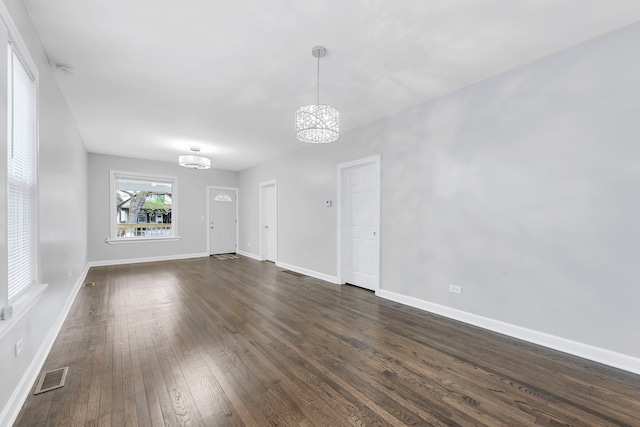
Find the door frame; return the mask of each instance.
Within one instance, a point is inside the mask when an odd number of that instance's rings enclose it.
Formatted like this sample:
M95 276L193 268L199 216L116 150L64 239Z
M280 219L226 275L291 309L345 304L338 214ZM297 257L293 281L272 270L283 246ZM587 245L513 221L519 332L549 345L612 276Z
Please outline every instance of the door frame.
M277 262L278 258L278 192L277 179L259 182L259 247L259 259L262 261L266 261L266 248L264 247L263 236L263 229L264 225L263 218L263 192L266 187L274 186L275 194L275 231L274 235L275 241L275 258L274 262Z
M338 284L345 284L346 273L345 269L347 264L346 258L347 254L346 247L346 193L346 173L348 169L366 165L374 165L376 170L377 182L376 203L377 207L376 214L376 232L377 236L376 243L374 277L374 291L377 295L380 290L380 249L381 245L380 224L380 210L381 206L380 202L381 184L381 157L380 154L336 165L337 166L337 280Z
M211 190L234 190L236 194L235 203L235 219L236 249L236 254L238 249L238 241L239 237L238 228L238 215L239 192L238 188L234 187L210 186L206 186L206 223L207 249L207 253L210 257L211 253L211 240L210 231L211 213L210 194Z

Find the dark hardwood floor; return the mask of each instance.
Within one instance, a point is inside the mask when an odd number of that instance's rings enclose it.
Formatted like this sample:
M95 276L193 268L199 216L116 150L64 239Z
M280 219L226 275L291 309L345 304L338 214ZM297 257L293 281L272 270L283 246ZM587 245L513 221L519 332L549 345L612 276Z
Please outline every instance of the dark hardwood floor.
M17 426L158 426L162 425L223 426L361 426L384 425L490 426L563 425L588 426L640 426L640 376L621 371L459 323L376 297L373 293L351 286L338 287L312 278L301 278L279 271L275 264L243 258L230 260L200 259L93 268L86 279L95 283L95 287L82 288L45 364L44 370L69 366L66 387L29 397L16 421Z

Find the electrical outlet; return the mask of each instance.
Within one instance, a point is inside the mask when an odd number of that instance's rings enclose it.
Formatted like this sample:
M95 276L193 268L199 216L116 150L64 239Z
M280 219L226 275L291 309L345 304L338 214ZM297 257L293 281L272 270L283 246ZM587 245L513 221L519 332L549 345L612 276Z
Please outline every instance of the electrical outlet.
M21 338L16 342L15 347L15 357L18 357L21 352L23 349L23 345L24 343L23 338Z
M3 307L0 312L0 319L3 320L8 320L12 318L13 316L13 306L6 306L8 307Z
M462 294L462 288L463 287L451 284L449 286L449 291L453 293L460 294Z

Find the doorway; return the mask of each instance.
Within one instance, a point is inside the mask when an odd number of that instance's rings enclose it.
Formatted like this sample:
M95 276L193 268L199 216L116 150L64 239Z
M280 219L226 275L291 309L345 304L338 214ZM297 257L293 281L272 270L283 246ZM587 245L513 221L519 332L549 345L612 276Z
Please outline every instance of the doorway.
M380 155L370 157L338 165L338 281L343 284L347 283L377 292L379 289L380 229Z
M215 187L207 186L207 206L208 242L209 254L213 255L231 253L236 253L237 245L237 188Z
M278 226L277 213L277 181L273 180L260 183L259 187L260 201L260 259L275 262L277 261L277 238L278 234L277 230Z

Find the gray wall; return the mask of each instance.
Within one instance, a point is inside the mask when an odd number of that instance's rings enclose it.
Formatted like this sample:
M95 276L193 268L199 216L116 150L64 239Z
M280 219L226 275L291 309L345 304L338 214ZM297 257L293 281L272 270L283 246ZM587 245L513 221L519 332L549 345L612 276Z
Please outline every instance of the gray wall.
M237 187L237 173L213 169L205 170L194 170L181 167L176 163L161 162L95 154L89 156L89 168L91 172L89 178L89 214L88 259L93 262L101 262L145 258L178 256L190 254L202 254L207 252L206 195L206 186ZM110 197L110 170L174 176L178 178L178 233L181 237L180 241L147 242L111 245L105 242L110 233L109 203Z
M639 221L640 153L639 146L640 56L629 53L640 49L640 23L604 36L342 135L337 143L327 146L309 146L240 173L240 251L259 253L258 182L278 179L279 239L279 261L336 276L336 211L322 206L325 199L336 199L336 164L379 153L382 157L381 248L381 289L635 357L640 357L640 341L637 336L640 266L636 259L640 237ZM448 283L464 286L463 295L449 294ZM346 110L342 120L350 119Z
M0 342L0 411L5 408L12 394L36 357L41 345L50 334L64 307L73 294L74 285L82 278L86 263L87 209L87 154L73 118L58 87L38 37L20 0L3 0L7 7L39 70L39 123L39 237L41 281L50 285L39 301L10 331ZM14 345L20 337L24 339L24 349L18 357L14 357ZM6 151L6 128L0 130L1 150ZM5 188L5 176L3 172L0 185Z
M259 213L259 183L273 179L277 179L278 215L278 261L290 264L324 274L336 276L336 194L337 178L336 165L347 160L376 154L376 147L366 148L349 143L344 144L344 135L340 141L331 145L313 145L240 172L239 177L240 192L239 197L239 249L256 255L260 254ZM325 200L333 200L332 208L325 207Z

